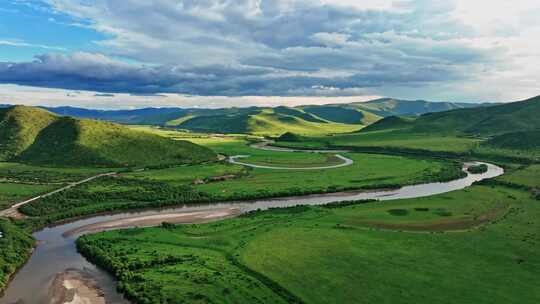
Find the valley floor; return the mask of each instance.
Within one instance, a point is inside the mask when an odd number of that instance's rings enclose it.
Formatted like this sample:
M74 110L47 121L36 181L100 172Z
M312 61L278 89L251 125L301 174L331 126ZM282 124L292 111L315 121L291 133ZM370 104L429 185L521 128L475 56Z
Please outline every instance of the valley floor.
M301 207L260 212L221 222L201 225L171 226L114 231L85 236L77 244L84 255L119 276L121 289L133 300L152 299L151 303L201 302L206 303L236 303L240 302L263 303L297 302L304 303L367 303L381 302L402 303L535 303L540 300L539 283L540 256L536 253L540 245L539 201L532 199L530 192L498 186L475 186L469 189L428 198L379 203L368 203L337 208Z
M434 303L539 303L540 241L539 203L540 171L536 165L505 162L507 174L492 181L458 191L426 198L312 207L305 206L248 213L235 218L204 224L209 221L238 215L236 210L223 211L218 217L214 214L182 215L166 219L155 217L140 219L135 225L160 227L117 230L82 236L76 245L87 258L111 272L120 281L118 288L135 303ZM106 176L24 206L19 210L31 218L24 220L0 220L0 228L7 236L0 240L1 287L5 287L7 278L26 259L32 248L31 231L60 220L104 212L189 204L365 189L394 188L406 185L455 179L463 175L460 162L425 155L409 156L352 152L341 154L354 162L348 166L323 170L276 170L229 164L224 161L182 166L125 170L114 176ZM6 163L0 166L0 203L4 194L4 208L16 201L110 169L48 168ZM226 156L249 155L246 162L263 166L306 167L333 163L332 155L303 152L270 151L252 148L250 137L200 136L191 140ZM478 146L477 140L418 138L406 144L395 142L400 148L432 147L432 152L444 151L444 146L452 146L452 153L462 153ZM87 226L68 235L131 227L133 222L123 220ZM290 144L305 148L334 146L326 142ZM339 142L352 134L331 139ZM174 225L194 221L200 224Z

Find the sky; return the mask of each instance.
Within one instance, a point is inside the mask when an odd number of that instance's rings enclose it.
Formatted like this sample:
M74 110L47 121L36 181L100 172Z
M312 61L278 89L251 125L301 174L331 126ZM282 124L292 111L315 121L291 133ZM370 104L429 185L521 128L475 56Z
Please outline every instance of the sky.
M1 0L0 5L0 104L65 105L98 108L133 108L150 106L211 107L317 104L363 101L381 97L463 102L506 102L529 98L540 94L540 1L536 0L394 0L117 0Z

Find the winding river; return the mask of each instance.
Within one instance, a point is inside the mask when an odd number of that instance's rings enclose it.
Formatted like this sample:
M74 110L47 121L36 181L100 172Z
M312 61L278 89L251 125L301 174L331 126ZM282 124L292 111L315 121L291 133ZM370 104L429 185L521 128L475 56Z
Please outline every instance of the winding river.
M111 215L100 215L44 229L32 235L39 241L34 252L29 260L15 276L0 300L0 304L48 304L50 300L48 293L53 279L57 274L69 269L79 269L92 276L103 290L107 303L128 303L122 296L115 291L115 281L110 275L85 260L76 250L75 241L81 233L92 231L91 227L104 223L108 230L140 225L140 223L147 223L151 225L152 221L138 221L138 219L146 219L163 220L169 218L181 218L186 215L190 215L186 220L177 222L187 222L195 216L196 222L215 220L254 210L299 205L316 205L342 201L372 199L381 200L391 200L422 197L444 193L465 188L477 181L496 177L504 173L503 169L495 165L487 164L489 170L485 173L476 175L470 174L466 177L461 179L443 183L432 183L408 186L393 191L349 192L269 199L264 199L247 202L235 202L221 203L209 205L187 206L170 209L139 212L130 212ZM231 213L223 212L225 210L237 210ZM124 225L116 225L121 221Z

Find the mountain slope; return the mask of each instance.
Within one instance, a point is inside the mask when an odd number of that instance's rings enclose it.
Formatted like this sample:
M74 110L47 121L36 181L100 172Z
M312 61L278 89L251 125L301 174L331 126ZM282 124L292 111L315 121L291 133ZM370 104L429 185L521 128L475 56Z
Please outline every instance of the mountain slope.
M361 131L366 132L377 130L394 129L407 130L418 133L450 133L481 136L493 136L511 132L524 131L531 131L540 129L540 96L523 101L486 107L453 110L444 112L424 114L413 120L403 120L399 121L394 117L386 118Z
M301 107L304 111L311 114L319 117L326 120L339 123L350 124L360 124L367 125L381 119L381 117L377 115L370 112L359 109L356 107L352 106L346 105L334 105L312 106L305 106Z
M299 109L282 107L277 108L259 109L250 109L249 111L230 114L211 115L191 116L176 125L176 128L199 132L220 133L246 133L260 135L280 135L286 132L293 132L305 135L318 135L356 131L363 127L363 125L357 124L346 124L338 123L326 120L305 112Z
M402 100L390 98L383 98L365 102L351 104L358 108L383 117L394 116L416 116L428 113L448 111L450 110L468 108L472 108L491 105L494 104L459 103L449 102L432 102L421 100Z
M41 109L22 106L16 106L14 107L4 108L0 109L0 161L5 161L16 156L30 146L41 130L55 121L56 117L51 113Z
M4 126L0 138L0 155L4 155L3 160L14 160L38 164L79 166L83 165L102 166L143 166L166 165L205 161L215 159L215 154L208 149L185 141L175 141L152 134L132 130L117 124L92 120L80 120L69 117L59 117L41 109L20 106L1 110L0 115L3 118L0 123Z
M507 133L502 135L496 136L487 141L486 144L493 147L507 149L523 150L536 149L540 149L540 129L535 131L524 131Z

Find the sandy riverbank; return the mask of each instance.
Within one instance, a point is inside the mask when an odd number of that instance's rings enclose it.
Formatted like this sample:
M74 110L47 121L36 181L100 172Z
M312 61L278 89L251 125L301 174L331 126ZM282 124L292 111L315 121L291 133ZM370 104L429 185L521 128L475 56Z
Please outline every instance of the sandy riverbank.
M69 269L64 272L57 275L53 281L50 290L50 304L105 304L106 302L103 293L97 285L97 284L90 276L79 270Z
M136 216L128 218L113 220L91 224L67 231L63 235L66 237L82 234L93 233L110 230L123 229L134 227L146 227L157 226L164 222L175 224L185 224L204 223L236 216L241 215L241 210L234 208L222 208L218 209L186 212L160 213L152 215Z

